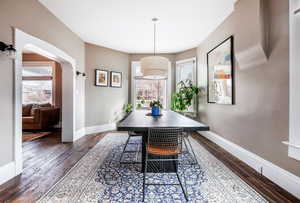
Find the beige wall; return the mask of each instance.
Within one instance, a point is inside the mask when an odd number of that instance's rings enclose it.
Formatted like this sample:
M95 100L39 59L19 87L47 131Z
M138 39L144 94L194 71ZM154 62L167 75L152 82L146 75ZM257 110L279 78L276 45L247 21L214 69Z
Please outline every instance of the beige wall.
M193 48L188 50L187 50L177 53L176 52L175 59L177 61L183 60L187 59L192 58L197 56L197 48Z
M10 44L14 43L12 27L17 28L27 33L50 43L65 52L76 60L78 70L84 71L84 42L74 34L62 23L36 0L0 0L0 25L1 29L0 34L0 40ZM14 75L13 68L13 64L11 60L0 60L1 73L0 76L0 93L1 97L0 102L0 127L1 131L0 142L0 154L3 155L0 159L0 167L14 160L14 130L13 132L14 124L14 102L13 98L14 92L13 82ZM84 89L81 84L77 80L77 88L79 86L76 103L76 112L78 112L76 118L76 128L80 129L84 127L84 115L79 114L83 112L84 106L83 93Z
M88 127L112 123L121 118L122 114L122 109L124 105L128 103L128 89L129 67L129 54L98 46L92 44L86 43L86 71L88 79L86 81L86 96L85 100L86 106L86 127ZM122 72L122 88L102 87L95 86L95 69L100 69L104 70Z
M289 121L288 119L289 109L289 36L288 1L276 0L267 0L267 9L269 12L269 41L270 46L268 51L269 55L268 61L266 64L242 70L238 63L235 63L235 83L236 105L224 105L206 104L206 101L202 102L199 115L199 119L210 126L212 131L248 150L295 174L300 177L300 162L288 157L288 148L280 142L289 139ZM237 4L234 13L223 22L198 48L198 58L200 73L199 78L206 78L206 75L201 75L203 67L206 70L206 53L230 35L234 35L234 50L241 50L244 45L252 41L251 35L245 35L256 30L246 25L252 22L245 13L255 1L241 0ZM206 84L206 82L200 81L200 84ZM243 13L242 18L238 16Z

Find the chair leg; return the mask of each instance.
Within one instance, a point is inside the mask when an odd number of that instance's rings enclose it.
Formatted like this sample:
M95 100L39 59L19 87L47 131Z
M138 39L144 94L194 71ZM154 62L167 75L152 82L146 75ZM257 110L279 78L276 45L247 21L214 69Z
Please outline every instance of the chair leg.
M193 155L194 159L194 163L192 164L199 165L198 160L197 161L196 156L190 141L189 138L189 136L186 137L187 140Z
M187 202L188 200L187 191L184 189L182 183L178 174L178 172L176 172L177 177L180 184L182 190L184 194L184 196L186 200Z
M125 145L121 154L121 156L119 161L120 163L123 157L124 151L125 151L127 146L130 139L130 135L126 141Z
M183 152L187 153L189 152L189 149L186 143L185 138L184 136L183 140L184 146L185 144L186 151ZM187 138L187 137L186 136L186 138Z
M143 180L143 197L142 202L144 202L145 198L145 190L146 180L147 166L147 162L148 156L146 155L145 165L144 169Z

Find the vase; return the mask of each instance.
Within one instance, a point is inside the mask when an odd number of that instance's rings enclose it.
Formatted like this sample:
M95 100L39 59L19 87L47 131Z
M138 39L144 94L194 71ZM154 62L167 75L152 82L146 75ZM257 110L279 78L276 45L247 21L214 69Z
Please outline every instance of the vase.
M152 113L151 111L152 116L159 116L160 114L160 107L158 106L153 106L152 109Z

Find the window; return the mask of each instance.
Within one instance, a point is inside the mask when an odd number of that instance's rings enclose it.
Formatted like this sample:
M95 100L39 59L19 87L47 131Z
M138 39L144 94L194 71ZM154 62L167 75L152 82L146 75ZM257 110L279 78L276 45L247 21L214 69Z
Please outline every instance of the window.
M179 61L176 62L176 90L178 90L178 86L177 85L180 81L191 80L193 85L197 85L197 80L196 58L192 58L188 59ZM192 105L188 110L188 112L196 112L197 103L195 98L192 104Z
M23 89L22 88L23 94L23 104L32 103L49 103L53 104L53 68L51 64L39 65L37 63L33 65L25 64L24 64L22 72L23 79L22 83Z
M196 59L194 58L189 59L176 62L176 84L177 84L181 81L187 80L187 79L192 81L193 84L196 85ZM176 88L177 90L177 87Z
M155 100L159 100L163 105L163 108L166 108L166 80L147 80L137 79L135 83L136 85L136 99L135 97L137 107L145 108L149 107L151 101Z
M138 109L143 109L150 108L150 102L154 100L158 100L159 99L162 104L164 109L167 109L168 105L168 99L167 93L168 81L167 79L161 80L155 80L145 79L141 78L142 74L141 71L140 62L132 62L132 93L133 91L132 100L135 108Z
M299 125L300 119L300 110L299 106L300 98L299 89L300 83L299 76L300 78L300 73L299 69L300 59L299 55L300 51L300 37L299 39L300 31L300 0L290 0L290 59L289 75L290 73L289 88L289 140L284 142L283 143L288 145L289 149L288 150L288 155L293 158L300 161L300 129Z
M23 80L23 104L34 103L51 103L52 105L52 80L35 80L37 81L31 80Z

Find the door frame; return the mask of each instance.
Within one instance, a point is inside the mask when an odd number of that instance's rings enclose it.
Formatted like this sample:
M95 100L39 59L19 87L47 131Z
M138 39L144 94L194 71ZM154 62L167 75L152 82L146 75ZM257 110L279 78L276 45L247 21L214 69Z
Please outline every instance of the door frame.
M14 28L14 33L15 47L17 51L16 58L14 62L14 139L14 150L15 170L15 174L18 175L22 172L23 168L22 149L22 50L26 49L38 54L54 60L61 64L63 81L62 84L62 142L73 142L75 135L75 95L76 91L75 87L76 83L76 61L70 56L63 51L59 49L51 44L26 33L20 30L21 29Z

